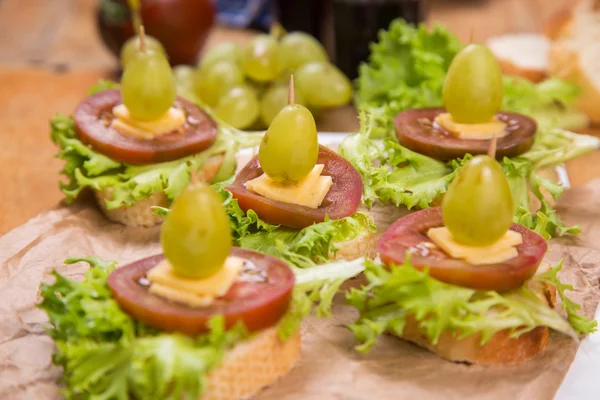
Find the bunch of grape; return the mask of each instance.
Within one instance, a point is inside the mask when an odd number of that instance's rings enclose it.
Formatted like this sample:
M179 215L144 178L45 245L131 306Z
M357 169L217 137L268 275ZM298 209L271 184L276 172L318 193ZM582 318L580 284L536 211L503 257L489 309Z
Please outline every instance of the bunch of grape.
M179 67L175 70L179 88L191 91L206 105L212 108L221 119L238 129L262 129L268 127L275 116L287 105L289 76L293 73L296 83L295 102L309 108L313 113L317 113L322 109L338 107L348 103L352 96L351 82L340 70L329 62L326 52L319 42L310 35L300 32L291 32L282 36L262 34L256 36L244 46L231 42L223 42L208 50L195 70Z

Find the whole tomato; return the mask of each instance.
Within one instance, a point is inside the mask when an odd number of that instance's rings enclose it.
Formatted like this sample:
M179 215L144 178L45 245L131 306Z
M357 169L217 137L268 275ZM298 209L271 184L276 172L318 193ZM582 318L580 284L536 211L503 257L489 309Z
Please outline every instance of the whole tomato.
M172 65L185 64L195 64L197 57L205 42L214 21L215 10L211 0L141 0L140 12L146 33L158 39L165 47ZM107 48L118 58L122 46L126 40L135 34L131 21L131 12L125 0L99 0L97 12L97 22L100 34Z

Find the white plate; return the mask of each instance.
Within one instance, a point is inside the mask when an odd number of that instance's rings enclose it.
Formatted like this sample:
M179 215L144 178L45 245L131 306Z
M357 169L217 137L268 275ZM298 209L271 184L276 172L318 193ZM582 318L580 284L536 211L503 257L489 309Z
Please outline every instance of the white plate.
M577 353L575 360L572 365L554 400L596 400L600 399L600 384L598 383L600 370L600 330L594 334L590 335L583 340ZM341 133L321 132L319 135L319 142L324 145L338 144L349 133ZM556 168L556 173L560 183L567 187L570 187L570 181L566 169L561 166ZM257 150L253 149L244 149L240 152L245 155L250 155ZM600 321L600 307L596 313L596 319Z

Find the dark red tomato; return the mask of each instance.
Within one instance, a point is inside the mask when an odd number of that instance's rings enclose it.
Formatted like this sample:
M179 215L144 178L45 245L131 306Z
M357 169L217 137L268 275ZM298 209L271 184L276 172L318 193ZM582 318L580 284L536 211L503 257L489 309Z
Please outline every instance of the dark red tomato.
M179 97L175 101L174 106L184 111L187 117L186 122L182 129L149 140L132 138L121 134L109 126L113 118L112 107L122 103L119 89L103 91L89 97L79 104L73 115L76 126L77 137L84 143L90 145L97 151L117 161L133 164L148 164L174 160L204 151L212 145L216 139L218 129L215 121L198 107L184 99Z
M214 21L215 8L212 0L142 0L140 12L146 33L158 39L164 45L172 65L185 64L195 65L197 57L207 38ZM97 19L100 34L107 48L118 58L122 46L126 40L134 35L134 31L131 21L131 15L126 0L101 0L99 5Z
M228 328L241 321L249 331L258 331L276 324L288 309L295 281L294 274L285 262L273 257L245 249L233 248L231 255L244 259L245 265L238 279L224 296L216 299L210 306L199 308L194 308L181 304L175 303L149 293L148 286L141 283L147 272L165 258L162 254L144 259L117 269L111 273L107 281L114 297L124 311L137 320L155 328L167 331L176 331L192 335L200 334L207 331L207 321L214 316L223 315Z
M440 114L446 112L443 108L424 108L409 110L399 113L395 120L397 139L402 146L421 154L440 160L445 161L463 157L467 154L478 155L487 153L492 139L470 140L460 139L433 121ZM529 150L533 144L537 126L536 122L530 118L520 114L508 112L499 112L495 117L507 124L506 130L508 134L497 139L496 159L500 160L504 158L517 156Z
M332 176L333 183L321 206L316 209L269 199L247 189L245 183L263 174L257 155L240 171L231 187L227 188L238 201L240 207L245 211L254 210L261 219L269 223L300 229L325 220L326 216L332 220L346 217L356 212L362 196L362 180L360 175L348 161L333 151L320 145L317 163L324 165L322 176Z
M521 225L513 224L510 229L522 234L523 243L517 247L518 255L511 259L500 263L485 265L473 265L461 260L453 259L442 250L437 247L431 246L432 242L427 235L427 231L431 228L443 226L442 212L440 208L431 208L410 214L400 219L390 226L378 242L377 249L383 262L388 265L394 264L399 265L403 263L407 254L410 254L410 261L413 266L420 269L428 268L431 276L441 281L459 286L482 290L506 291L520 287L535 274L547 250L547 243L540 235Z

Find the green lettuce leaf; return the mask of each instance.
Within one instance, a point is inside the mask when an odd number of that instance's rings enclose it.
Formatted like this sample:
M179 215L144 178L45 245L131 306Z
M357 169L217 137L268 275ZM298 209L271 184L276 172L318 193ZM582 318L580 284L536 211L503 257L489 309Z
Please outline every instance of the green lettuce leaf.
M212 185L221 196L223 200L223 205L230 221L230 226L234 242L238 243L249 235L259 233L269 233L279 228L279 225L270 224L262 221L254 211L250 210L246 213L239 207L238 200L233 197L232 193L227 190L225 186L229 186L233 181L233 177L229 180Z
M376 201L412 208L427 208L446 191L449 184L454 178L457 171L471 156L444 163L405 148L392 139L378 140L370 137L375 123L369 115L361 113L361 129L358 133L346 137L338 148L338 152L356 168L363 180L363 200L368 207ZM535 143L530 150L518 157L504 159L501 163L510 184L515 205L515 221L537 231L547 238L578 232L579 227L568 227L564 225L547 199L543 195L542 188L557 199L562 195L563 187L538 176L535 171L540 168L559 165L571 159L593 151L600 146L600 139L591 136L575 134L561 129L539 130ZM536 211L530 208L530 192L540 200L540 207Z
M558 277L558 273L562 270L563 261L561 260L560 262L548 271L544 273L536 275L533 279L549 284L555 287L562 302L562 309L566 311L568 320L571 325L577 334L588 334L596 331L597 327L597 321L588 319L588 318L577 313L582 307L565 296L565 291L573 290L573 285L562 283Z
M537 84L533 83L526 79L518 77L504 77L504 83L505 95L503 109L528 115L535 119L542 129L558 128L578 130L585 127L589 124L589 120L585 114L576 110L574 104L580 93L579 88L573 84L556 78L552 78Z
M296 276L296 284L289 309L285 316L281 319L278 325L278 334L283 339L289 338L298 330L303 319L314 309L318 317L327 317L331 315L331 310L334 297L340 290L341 285L347 280L360 274L365 268L364 259L360 258L352 261L336 261L311 267L307 269L292 267Z
M118 89L120 87L119 83L115 82L116 81L106 80L102 79L91 87L88 91L88 96L91 96L106 90L114 89Z
M442 90L447 70L453 57L462 47L458 37L443 27L435 26L430 32L424 25L414 26L398 18L390 24L389 29L381 31L377 42L371 44L368 61L359 67L359 76L355 82L357 88L355 102L358 109L370 113L374 121L372 137L382 138L392 136L394 132L393 120L399 112L409 109L423 107L437 107L443 105ZM536 84L519 77L504 77L504 109L529 115L535 119L542 128L560 127L567 129L577 129L587 125L588 119L581 113L574 110L573 105L579 93L577 86L557 79L552 79Z
M336 244L352 240L360 236L370 234L376 230L372 217L365 213L357 212L351 216L335 220L330 220L312 225L301 230L282 227L272 230L262 230L256 231L241 238L237 244L241 247L257 251L280 258L292 265L301 268L311 268L330 259L335 257L337 250Z
M59 114L51 120L51 138L60 148L57 157L65 161L65 166L61 172L67 177L67 182L61 182L60 186L68 203L74 201L84 189L89 188L101 191L106 189L112 191L111 198L106 204L109 209L130 205L159 191L164 192L168 201L172 201L189 182L191 174L202 169L207 160L212 156L220 154L224 155L224 160L213 182L227 179L234 174L236 163L235 155L240 148L253 147L259 144L262 137L262 132L244 132L236 130L220 121L217 139L211 147L200 153L173 161L140 166L118 162L96 152L84 144L76 137L74 119ZM89 91L94 93L119 86L115 83L108 81L102 81Z
M376 123L372 134L376 137L385 137L393 131L393 118L401 111L411 108L442 105L442 87L446 72L454 55L460 50L461 46L457 37L444 28L436 25L430 33L424 25L415 27L398 18L390 24L389 29L380 31L378 42L371 44L371 52L367 63L363 63L359 68L359 76L356 81L356 104L358 108L373 115Z
M366 353L376 342L378 336L388 331L401 336L409 316L417 320L421 331L433 344L437 343L441 334L445 332L455 335L460 338L478 335L481 344L485 344L496 333L502 330L509 330L511 337L517 337L540 326L545 326L575 338L577 331L589 333L595 329L595 324L579 314L574 324L572 318L567 322L553 309L540 299L526 286L509 292L481 291L452 285L441 282L429 276L428 272L418 270L407 261L402 265L389 268L374 262L367 261L365 273L369 283L359 289L351 288L347 293L347 302L359 311L359 318L349 326L361 344L356 348ZM561 287L556 274L560 268L560 263L550 275L541 279ZM563 285L561 290L569 288Z

